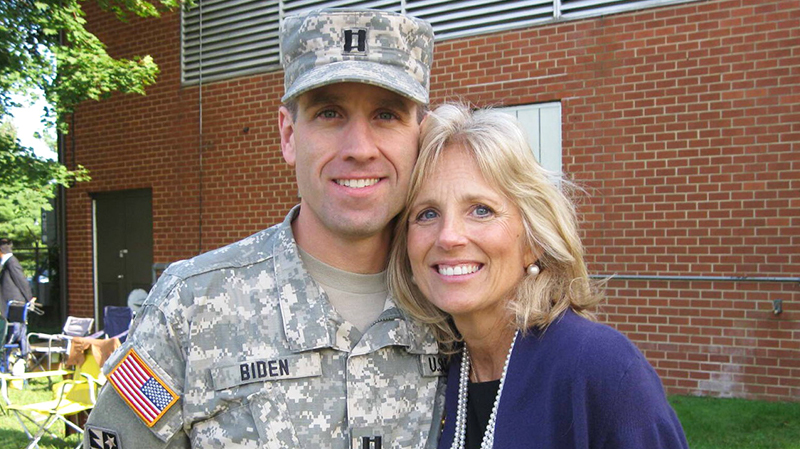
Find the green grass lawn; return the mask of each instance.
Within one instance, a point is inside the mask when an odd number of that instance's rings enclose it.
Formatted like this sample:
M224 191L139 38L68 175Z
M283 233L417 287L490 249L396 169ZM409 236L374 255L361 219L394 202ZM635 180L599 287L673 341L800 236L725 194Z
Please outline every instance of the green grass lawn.
M669 399L684 428L691 449L800 449L800 403L751 401L739 399L731 399L679 396L674 396Z
M13 413L5 408L5 403L0 414L0 448L7 449L24 448L29 442ZM35 403L52 399L52 393L46 380L31 380L23 390L9 389L9 397L14 404ZM74 448L80 441L80 435L71 435L64 441L53 438L48 435L39 442L40 449L59 449ZM64 423L58 423L50 427L54 434L64 436ZM27 423L30 430L36 430L32 424ZM60 381L60 377L54 379Z
M681 421L692 449L800 449L800 403L788 403L680 396L674 396L669 399ZM0 416L0 448L7 449L26 447L28 440L11 412L7 411ZM30 382L23 391L10 389L10 398L15 403L29 403L50 400L51 392L46 381L36 380ZM62 449L71 448L78 444L80 439L78 435L70 435L65 442L51 437L44 438L40 443L40 449ZM65 425L57 423L54 427L58 435L63 435Z

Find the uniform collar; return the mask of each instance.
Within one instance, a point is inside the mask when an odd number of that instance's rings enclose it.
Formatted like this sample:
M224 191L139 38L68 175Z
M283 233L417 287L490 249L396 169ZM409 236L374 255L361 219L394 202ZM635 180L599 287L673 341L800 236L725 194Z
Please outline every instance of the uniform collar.
M406 347L408 352L414 354L438 354L438 346L433 335L427 327L414 321L402 313L390 296L387 301L387 306L372 327L368 330L367 334L352 351L353 355L358 355L374 351L381 348L394 345Z
M398 345L407 347L410 353L431 354L437 353L436 344L432 335L426 328L406 318L390 299L385 310L363 338L361 334L352 324L345 322L333 308L327 296L309 274L303 264L292 232L291 223L299 211L300 206L294 206L276 232L273 251L275 259L274 267L284 332L291 351L299 352L323 348L331 348L347 352L362 353L371 352L386 346Z

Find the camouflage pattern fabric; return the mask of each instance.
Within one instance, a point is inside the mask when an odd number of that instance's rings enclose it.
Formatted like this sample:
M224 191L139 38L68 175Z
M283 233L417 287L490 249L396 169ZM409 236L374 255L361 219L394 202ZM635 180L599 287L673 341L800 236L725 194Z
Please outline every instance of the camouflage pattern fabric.
M404 15L385 11L365 10L318 10L302 16L290 16L284 19L281 26L281 62L284 69L285 96L281 99L285 103L303 93L322 86L343 82L358 82L382 87L407 97L421 104L429 104L430 67L432 63L434 38L432 27L428 22Z
M436 363L438 351L434 338L426 329L404 317L391 301L378 320L362 334L338 315L323 292L304 269L291 230L290 221L299 210L296 206L283 223L226 247L171 265L157 282L136 320L127 341L103 367L106 374L131 347L163 383L181 397L151 428L145 425L107 384L101 393L86 428L116 433L124 447L281 448L388 449L436 447L442 414L444 371ZM88 436L84 447L90 448Z

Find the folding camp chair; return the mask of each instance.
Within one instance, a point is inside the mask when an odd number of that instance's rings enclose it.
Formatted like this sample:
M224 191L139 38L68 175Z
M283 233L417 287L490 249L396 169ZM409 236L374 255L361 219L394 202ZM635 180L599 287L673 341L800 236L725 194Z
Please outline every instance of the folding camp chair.
M10 372L13 365L20 360L24 361L28 354L27 325L28 303L16 301L10 301L7 308L6 319L3 319L4 324L0 325L2 333L3 343L2 361L0 367L0 372L6 373Z
M0 345L0 372L4 373L9 370L8 364L8 360L12 351L17 347L12 344L7 345L8 338L7 338L9 326L7 321L5 317L0 316L0 336L2 336L2 345Z
M31 370L42 367L43 360L47 359L47 370L50 371L52 367L52 358L53 354L59 354L63 359L69 352L69 342L71 338L87 336L91 329L94 319L88 318L69 316L65 323L61 334L54 334L32 333L28 334L28 345L32 354L34 355L34 363ZM32 337L38 341L30 341Z
M133 313L131 307L121 306L106 306L104 309L104 327L103 331L105 338L111 338L115 337L119 338L121 343L124 343L133 317Z
M0 375L0 388L7 410L13 413L29 440L28 448L38 447L39 440L46 434L58 439L58 435L54 434L51 427L59 421L82 434L83 429L69 420L69 417L91 410L95 404L97 392L101 386L105 383L105 379L95 358L90 350L85 352L83 361L73 373L71 379L62 381L52 385L53 399L49 401L23 405L11 403L8 393L8 383L17 380L27 380L32 378L68 374L68 371L60 371L29 373L19 376L4 374ZM35 430L31 431L26 425L26 421L35 425Z
M8 368L7 360L9 356L9 352L15 348L13 346L7 347L6 344L8 340L8 322L4 316L0 316L0 336L2 336L2 344L0 347L0 372L7 372Z

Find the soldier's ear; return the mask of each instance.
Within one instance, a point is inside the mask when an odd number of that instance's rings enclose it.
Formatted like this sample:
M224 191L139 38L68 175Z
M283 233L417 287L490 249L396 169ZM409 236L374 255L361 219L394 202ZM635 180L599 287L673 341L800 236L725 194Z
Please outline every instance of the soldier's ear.
M423 114L422 112L422 118L419 123L420 123L420 127L421 129L424 125L429 116L430 116L431 112L430 110L426 110ZM417 108L422 107L418 105Z
M279 107L279 127L281 142L281 148L284 159L290 166L295 167L296 157L293 132L294 130L294 125L292 115L290 111L284 106Z

